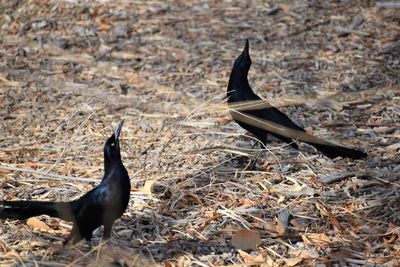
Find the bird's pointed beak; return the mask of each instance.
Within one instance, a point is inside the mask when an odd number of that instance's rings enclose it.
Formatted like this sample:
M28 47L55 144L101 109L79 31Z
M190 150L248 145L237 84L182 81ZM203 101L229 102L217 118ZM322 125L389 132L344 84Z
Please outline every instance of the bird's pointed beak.
M123 119L119 124L115 130L114 135L115 137L115 141L118 141L119 139L122 128L124 121Z
M243 51L243 53L247 58L249 55L249 41L247 38L246 41L245 47Z

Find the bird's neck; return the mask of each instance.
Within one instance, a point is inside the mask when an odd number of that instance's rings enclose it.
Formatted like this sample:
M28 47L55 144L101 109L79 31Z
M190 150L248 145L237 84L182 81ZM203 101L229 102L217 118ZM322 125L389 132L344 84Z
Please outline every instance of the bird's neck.
M240 70L234 68L231 73L230 78L228 83L227 96L230 97L233 95L236 95L248 92L252 92L252 90L250 86L248 81L247 74Z
M113 168L117 168L121 166L123 166L121 156L119 152L118 154L112 155L105 155L104 158L104 167L105 173L107 173L113 169Z

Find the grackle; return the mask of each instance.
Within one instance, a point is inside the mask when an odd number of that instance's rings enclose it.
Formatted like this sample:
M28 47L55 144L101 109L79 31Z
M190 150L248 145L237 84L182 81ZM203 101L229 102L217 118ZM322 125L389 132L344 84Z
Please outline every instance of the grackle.
M247 76L252 62L249 53L249 42L247 39L244 50L235 61L230 77L227 90L228 104L230 112L232 117L241 127L250 132L265 146L267 141L267 135L269 134L279 139L288 143L293 147L299 149L294 140L298 140L309 144L330 158L343 157L348 157L354 159L359 159L367 156L367 154L361 151L344 147L311 135L307 134L304 129L297 125L286 115L255 94L249 84Z
M0 201L0 219L26 219L30 217L41 215L47 215L69 221L73 222L73 228L68 238L64 241L64 245L70 242L74 244L84 238L90 244L92 233L95 229L102 225L104 226L103 240L111 237L112 226L115 220L119 218L127 208L130 196L130 180L127 171L122 163L120 151L120 143L119 139L123 122L123 120L118 126L113 134L106 142L104 148L104 164L105 174L100 184L78 199L68 202L34 201Z

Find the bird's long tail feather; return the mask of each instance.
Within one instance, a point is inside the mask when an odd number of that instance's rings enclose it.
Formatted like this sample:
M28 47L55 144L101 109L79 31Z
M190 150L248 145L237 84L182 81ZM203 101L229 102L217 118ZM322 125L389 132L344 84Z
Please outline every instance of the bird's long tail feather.
M72 202L58 202L36 201L0 201L0 219L7 219L5 218L14 219L26 219L35 216L44 215L48 215L52 217L57 217L64 220L73 222L74 218L72 206Z
M284 126L272 121L267 120L260 118L234 110L231 110L231 114L234 120L242 122L264 130L267 132L271 133L281 139L292 140L298 140L306 143L311 145L315 147L321 152L330 158L334 158L339 156L344 157L348 157L354 159L358 159L366 157L368 155L366 153L358 150L347 148L309 134L304 131L299 127L299 129L295 129L291 127Z
M365 152L359 150L347 148L342 146L336 145L329 145L315 144L309 143L325 155L330 158L335 158L340 156L355 159L360 159L368 156Z

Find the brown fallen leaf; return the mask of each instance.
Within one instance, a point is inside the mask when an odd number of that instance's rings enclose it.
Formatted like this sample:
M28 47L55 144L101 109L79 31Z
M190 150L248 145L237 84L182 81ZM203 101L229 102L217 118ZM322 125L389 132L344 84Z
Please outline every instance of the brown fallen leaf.
M144 185L140 190L142 192L149 195L152 195L152 188L156 181L157 180L147 180Z
M294 258L287 259L285 260L288 267L289 266L295 266L301 262L303 261L303 259L298 257Z
M12 86L18 86L19 84L19 82L9 80L2 76L0 76L0 81L4 83L5 85Z
M171 261L167 260L164 262L164 267L174 267L175 266Z
M52 232L53 230L45 223L41 221L34 217L27 219L27 225L35 229L37 229L44 232Z
M240 249L245 251L248 250L255 250L260 243L261 243L261 239L258 233L250 230L239 230L234 234L232 238L231 243L235 248Z
M264 258L263 258L262 254L254 255L256 256L247 253L247 252L240 250L238 251L241 257L242 257L246 264L251 265L261 264L265 262Z
M398 241L399 239L398 235L395 233L394 233L387 238L383 237L383 242L386 244L391 244Z
M301 249L299 250L290 252L291 255L297 258L306 259L316 259L320 257L316 249Z
M329 215L331 224L340 229L341 227L341 225L339 221L336 217L335 215L330 212L328 212L328 217Z
M296 219L292 219L290 222L294 227L299 229L303 227L303 225Z
M322 234L313 233L313 234L302 235L302 238L305 244L308 245L312 245L322 247L324 247L331 242L329 238L326 234L322 233Z
M186 194L177 200L174 206L174 208L178 208L179 209L184 208L190 206L198 205L202 205L202 202L200 198L194 194Z
M265 231L269 235L273 237L277 237L281 236L279 232L280 232L278 224L278 222L274 221L268 221L264 222L258 222L251 224L258 229L261 229Z
M290 212L288 210L284 209L278 215L276 220L277 222L277 231L279 235L280 236L284 236L286 233L289 222L288 221L290 216Z
M103 30L109 30L111 26L108 24L104 23L100 23L100 29Z
M44 247L48 246L48 243L44 242L40 242L34 241L30 243L31 247L33 248Z
M5 243L1 241L0 242L0 250L4 253L6 253L7 249L6 243Z
M311 196L315 194L315 190L312 188L304 184L302 185L297 184L295 185L291 185L279 184L281 185L276 185L270 188L270 192L282 194L286 196L298 197L301 196Z

